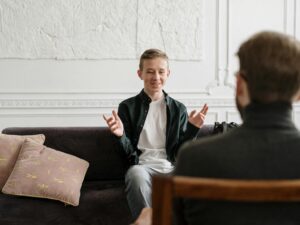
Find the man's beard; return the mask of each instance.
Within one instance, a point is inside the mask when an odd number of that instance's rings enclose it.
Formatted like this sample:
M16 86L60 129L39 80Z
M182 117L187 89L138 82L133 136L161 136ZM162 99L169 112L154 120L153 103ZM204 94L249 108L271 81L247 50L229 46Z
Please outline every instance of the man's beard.
M243 119L243 115L244 109L240 103L237 96L236 95L235 100L236 106L242 119Z

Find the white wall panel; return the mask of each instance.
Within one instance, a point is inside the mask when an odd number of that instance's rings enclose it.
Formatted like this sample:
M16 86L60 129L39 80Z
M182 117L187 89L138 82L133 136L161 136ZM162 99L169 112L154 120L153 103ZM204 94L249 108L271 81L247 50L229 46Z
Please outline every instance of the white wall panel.
M228 78L228 82L234 84L234 78L233 74L238 68L238 62L235 56L240 44L244 41L249 37L255 33L264 30L272 30L281 32L285 32L287 25L287 0L266 0L262 1L240 0L230 0L228 4L229 21L228 30L228 56L229 60L228 69L229 74ZM288 12L293 12L289 10Z
M233 121L239 124L242 122L240 115L237 110L228 110L230 111L226 111L226 119L225 121L229 122Z
M298 40L300 40L300 4L299 0L295 0L295 9L294 7L295 11L295 35Z
M285 28L284 26L285 33L289 34L290 35L295 36L296 30L296 8L297 0L285 0L285 9L284 14L285 19L284 24Z
M0 0L0 130L9 126L99 126L105 125L101 117L117 107L119 102L139 92L143 84L136 74L139 54L147 47L157 47L167 51L170 57L171 74L165 89L173 97L183 102L189 111L200 108L206 102L210 107L206 123L217 121L240 121L239 115L235 108L234 97L235 82L233 73L237 68L236 52L240 43L254 33L265 29L285 32L300 38L300 3L296 0L196 0L189 1L179 0L170 1L116 0L78 1L43 0L39 1ZM295 104L294 119L300 128L300 104Z

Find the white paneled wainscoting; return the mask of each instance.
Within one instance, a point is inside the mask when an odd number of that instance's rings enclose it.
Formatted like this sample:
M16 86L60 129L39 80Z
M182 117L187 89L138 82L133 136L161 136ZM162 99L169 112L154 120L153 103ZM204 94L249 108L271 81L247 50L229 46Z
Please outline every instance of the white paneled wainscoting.
M113 109L117 109L119 103L124 99L136 93L120 93L117 95L114 93L53 93L11 93L1 95L0 104L0 131L6 127L39 126L106 126L102 117L103 114L110 114ZM213 98L209 97L203 98L186 97L187 94L176 94L170 93L170 95L175 97L186 105L189 111L195 109L199 109L206 102L209 106L209 110L205 123L211 124L216 121L221 122L223 121L240 123L241 121L239 114L236 109L234 99L232 98ZM293 119L300 129L300 104L295 104L293 111ZM110 96L115 95L115 97Z

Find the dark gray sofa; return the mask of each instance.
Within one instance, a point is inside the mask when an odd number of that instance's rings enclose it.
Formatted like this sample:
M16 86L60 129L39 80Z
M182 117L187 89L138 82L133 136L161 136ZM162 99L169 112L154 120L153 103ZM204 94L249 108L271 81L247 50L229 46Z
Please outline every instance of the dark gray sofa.
M52 148L74 155L86 160L90 163L81 191L80 203L77 207L66 205L58 201L43 199L26 197L22 197L0 194L0 224L3 225L125 225L132 222L124 191L124 176L128 166L124 158L118 151L114 138L107 127L32 127L20 128L16 127L14 128L6 128L1 133L23 135L34 134L44 134L46 137L45 145ZM210 135L213 129L213 125L206 125L199 131L199 137Z

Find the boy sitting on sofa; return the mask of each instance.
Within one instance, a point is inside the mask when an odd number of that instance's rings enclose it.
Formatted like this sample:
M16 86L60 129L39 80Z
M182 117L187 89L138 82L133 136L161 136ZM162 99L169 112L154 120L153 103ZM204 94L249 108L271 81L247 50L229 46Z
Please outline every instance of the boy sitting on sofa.
M168 59L167 54L157 49L148 49L141 55L139 67L137 73L139 77L144 83L144 87L141 92L137 95L121 102L118 108L118 112L113 111L111 116L104 118L111 132L116 136L122 150L125 154L131 166L126 173L125 178L126 191L128 204L134 220L137 218L143 208L147 207L151 207L151 177L156 174L167 174L173 171L175 161L178 150L182 143L197 136L198 129L203 125L208 106L205 104L200 111L193 110L188 116L186 108L183 104L169 96L163 89L164 86L170 74Z

